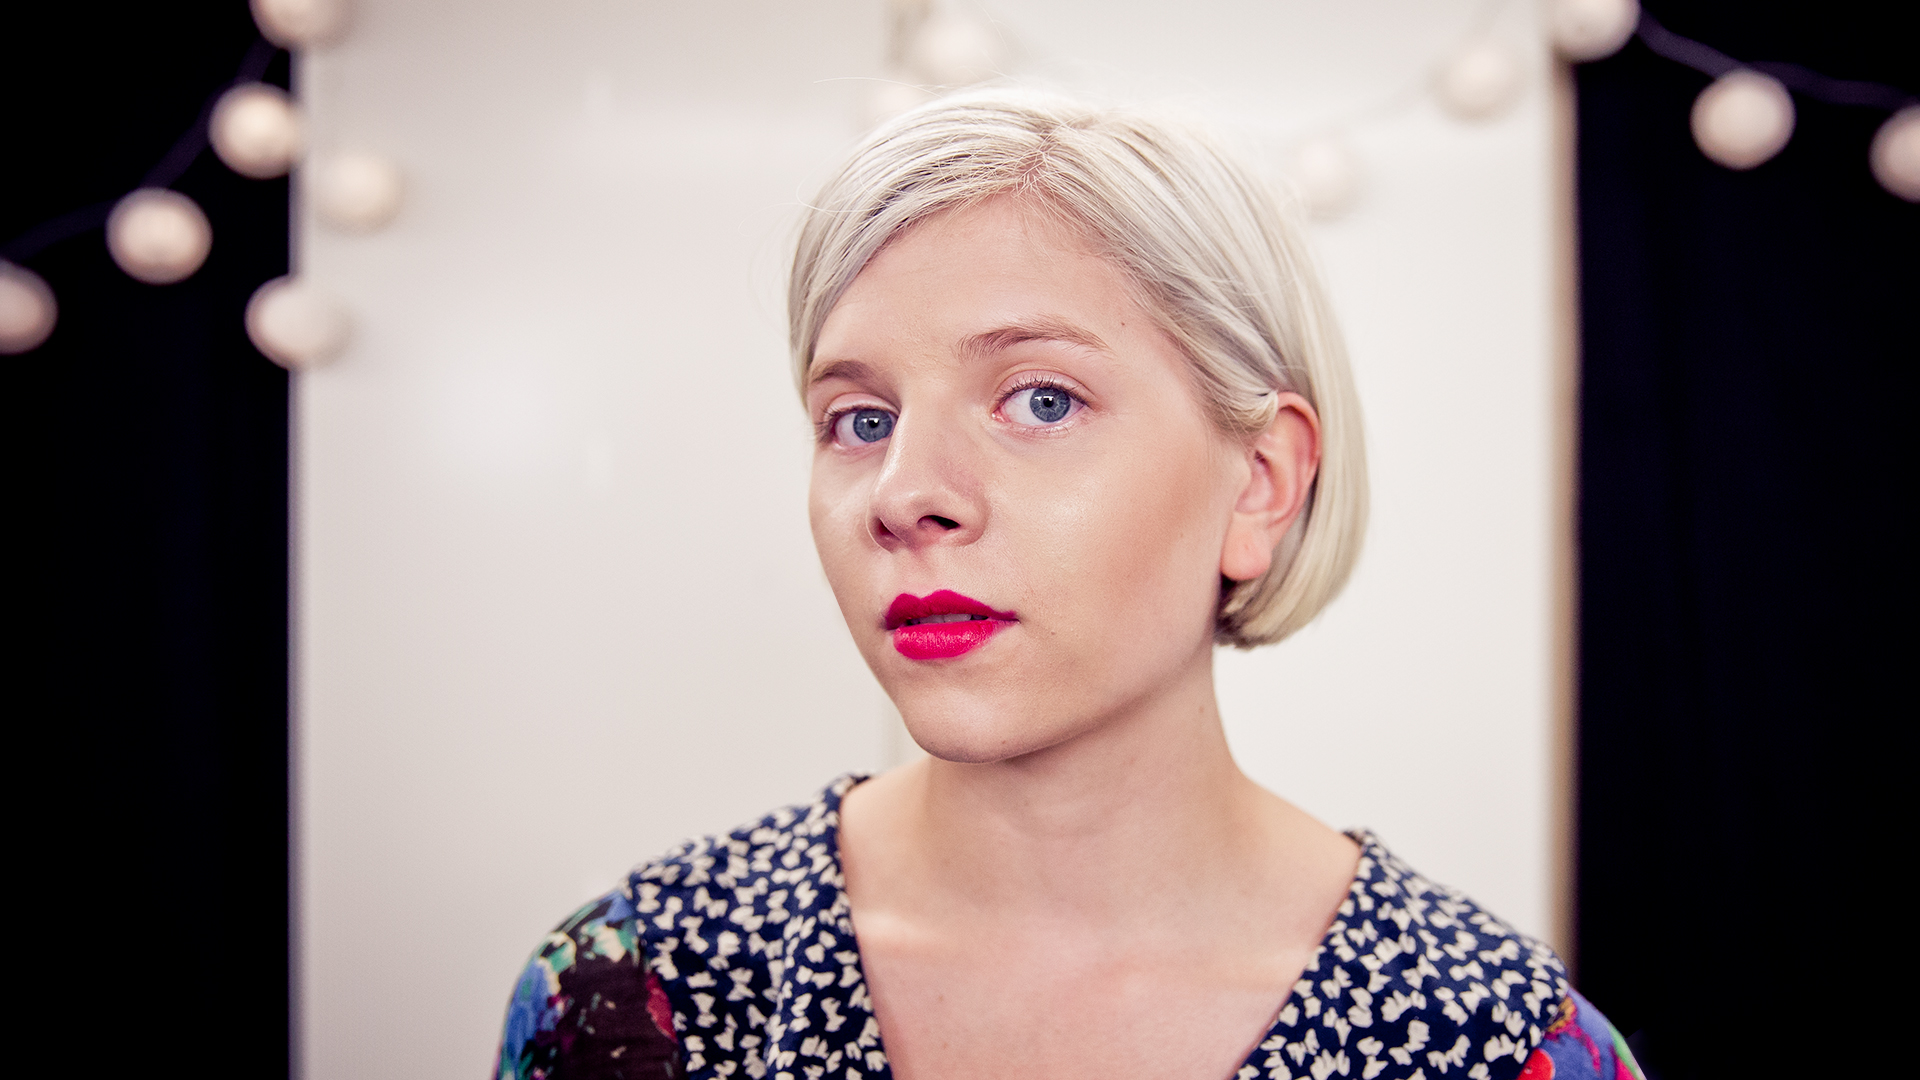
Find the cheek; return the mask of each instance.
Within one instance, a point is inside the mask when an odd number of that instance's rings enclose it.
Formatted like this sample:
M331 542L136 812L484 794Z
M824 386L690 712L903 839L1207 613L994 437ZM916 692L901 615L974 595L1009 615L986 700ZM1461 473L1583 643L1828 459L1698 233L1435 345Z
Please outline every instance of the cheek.
M810 483L808 502L810 527L817 552L831 588L844 607L849 598L848 589L858 585L849 578L867 564L861 558L869 546L866 527L869 502L856 478L846 476L831 467L816 464Z
M1190 450L1179 459L1162 457L1139 470L1128 499L1127 531L1131 534L1115 546L1131 578L1141 583L1141 592L1154 594L1156 603L1205 616L1209 638L1226 520L1225 508L1215 506L1213 479L1203 450Z
M842 537L845 497L843 491L816 467L810 483L808 499L809 519L815 545L824 563L830 563L835 552L845 545Z
M1205 443L1198 440L1171 440L1150 447L1135 444L1086 462L1087 468L1048 484L1028 486L1020 499L1027 507L1002 504L1008 518L1025 521L1026 550L1042 555L1046 579L1031 582L1037 590L1072 597L1071 617L1123 633L1138 634L1137 617L1151 618L1155 625L1194 623L1210 640L1220 555L1229 508ZM1053 512L1036 515L1030 508L1049 505Z

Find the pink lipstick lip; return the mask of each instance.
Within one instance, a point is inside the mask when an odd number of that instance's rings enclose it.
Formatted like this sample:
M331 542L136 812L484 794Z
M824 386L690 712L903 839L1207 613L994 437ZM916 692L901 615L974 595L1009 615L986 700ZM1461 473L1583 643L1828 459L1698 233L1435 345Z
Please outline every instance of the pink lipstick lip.
M976 600L953 591L942 589L921 597L904 593L897 596L889 607L886 618L886 629L897 630L911 620L919 620L940 615L964 614L992 620L1017 621L1015 613L998 611Z
M920 660L946 659L960 656L984 644L1000 630L1018 621L1014 613L997 611L980 602L949 590L939 590L923 598L903 593L895 599L887 611L886 625L891 634L896 651L909 659ZM933 622L917 621L944 615L963 615L971 618Z

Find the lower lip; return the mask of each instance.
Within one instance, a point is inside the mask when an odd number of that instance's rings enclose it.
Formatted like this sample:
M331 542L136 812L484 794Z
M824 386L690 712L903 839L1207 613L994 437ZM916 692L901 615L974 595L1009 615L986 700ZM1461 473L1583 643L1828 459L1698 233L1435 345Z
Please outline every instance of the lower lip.
M983 645L996 633L1011 623L1000 618L954 622L922 624L902 626L892 631L894 648L902 655L913 660L945 659L961 656Z

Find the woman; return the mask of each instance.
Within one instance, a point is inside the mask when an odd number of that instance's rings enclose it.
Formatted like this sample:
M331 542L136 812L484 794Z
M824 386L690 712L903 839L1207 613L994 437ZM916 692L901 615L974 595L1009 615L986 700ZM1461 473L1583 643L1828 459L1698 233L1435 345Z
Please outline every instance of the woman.
M1049 99L993 91L930 104L870 137L807 214L790 283L792 345L800 391L817 429L809 511L820 556L853 638L928 758L873 779L841 778L811 803L669 852L569 919L541 946L514 994L497 1070L500 1077L1263 1077L1608 1076L1630 1061L1606 1021L1569 990L1557 957L1399 863L1369 834L1340 835L1247 779L1229 756L1211 683L1213 646L1272 644L1307 623L1339 590L1355 561L1366 514L1358 409L1336 334L1299 241L1262 185L1205 139L1178 126Z

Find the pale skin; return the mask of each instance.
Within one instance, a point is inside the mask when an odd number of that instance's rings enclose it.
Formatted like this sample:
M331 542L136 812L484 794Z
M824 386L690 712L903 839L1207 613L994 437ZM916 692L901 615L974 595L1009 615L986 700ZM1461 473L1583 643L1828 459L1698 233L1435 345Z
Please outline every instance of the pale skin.
M864 971L893 1071L904 1080L1230 1077L1266 1032L1332 921L1357 867L1358 845L1247 779L1229 754L1212 685L1212 640L1221 579L1257 578L1303 507L1319 462L1318 417L1302 397L1282 393L1274 422L1250 437L1225 434L1204 409L1185 358L1117 268L1056 217L1004 197L918 223L872 259L825 320L810 373L807 407L826 431L816 450L809 509L822 562L858 646L929 757L854 787L841 808L840 854ZM911 660L895 651L883 617L895 595L952 589L1018 618L978 649L953 659ZM850 409L894 418L891 432L872 442L848 436Z

